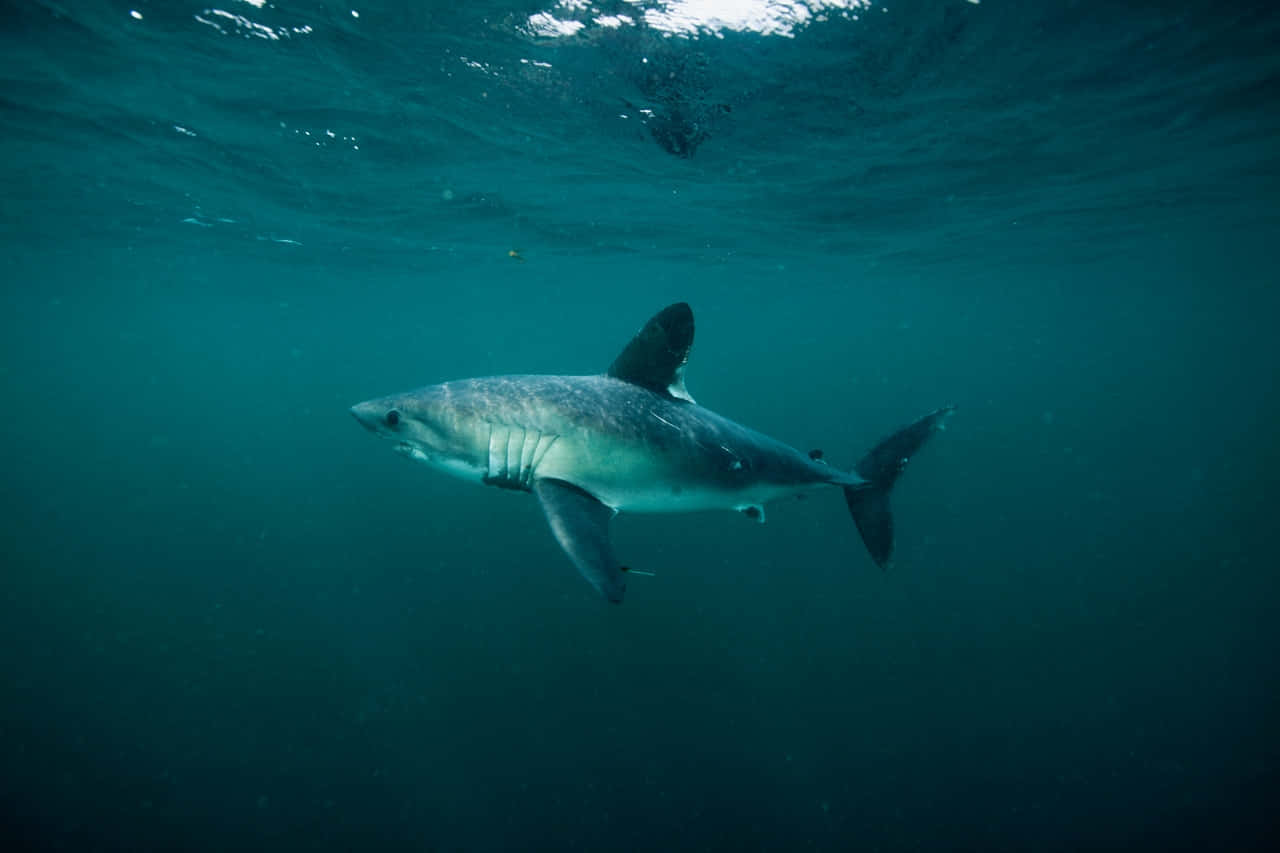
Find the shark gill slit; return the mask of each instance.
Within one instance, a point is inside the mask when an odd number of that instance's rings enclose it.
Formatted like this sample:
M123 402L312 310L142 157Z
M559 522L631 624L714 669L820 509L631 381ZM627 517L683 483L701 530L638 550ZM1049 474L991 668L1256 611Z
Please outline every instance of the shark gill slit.
M558 436L554 435L540 434L538 440L530 473L531 479L552 445L556 442Z
M521 455L526 431L522 428L509 428L505 451L506 455L505 460L506 470L509 478L514 481L521 481Z
M541 439L541 433L535 430L525 430L520 452L519 471L519 478L522 484L528 485L531 483L534 465L535 454L538 444Z
M499 479L506 474L505 466L506 462L506 438L501 431L501 427L490 423L488 463L486 478Z

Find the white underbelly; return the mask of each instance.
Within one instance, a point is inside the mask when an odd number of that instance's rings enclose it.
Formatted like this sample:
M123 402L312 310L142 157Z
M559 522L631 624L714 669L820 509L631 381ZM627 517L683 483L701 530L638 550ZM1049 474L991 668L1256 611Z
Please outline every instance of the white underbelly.
M771 484L754 484L744 489L729 490L681 478L679 474L636 455L628 459L626 454L613 454L606 458L586 456L571 446L556 444L538 466L537 476L561 479L587 491L607 506L619 511L642 513L673 513L712 510L736 510L748 506L759 506L776 498L794 493L796 489L783 489Z
M594 494L604 503L620 511L643 513L682 512L723 509L732 509L744 503L743 497L719 491L685 487L675 492L670 487L654 489L636 488L618 488L607 484L593 488L589 485L583 485L584 489Z

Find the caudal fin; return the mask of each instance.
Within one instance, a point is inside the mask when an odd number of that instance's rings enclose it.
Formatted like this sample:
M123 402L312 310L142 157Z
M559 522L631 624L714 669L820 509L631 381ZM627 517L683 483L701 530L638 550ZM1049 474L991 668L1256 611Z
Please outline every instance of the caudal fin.
M891 489L911 458L934 432L944 428L946 420L954 410L954 406L948 406L934 411L883 440L864 456L855 467L856 473L867 482L844 487L844 493L849 509L864 542L874 561L883 568L892 555L894 541L892 516L889 498Z

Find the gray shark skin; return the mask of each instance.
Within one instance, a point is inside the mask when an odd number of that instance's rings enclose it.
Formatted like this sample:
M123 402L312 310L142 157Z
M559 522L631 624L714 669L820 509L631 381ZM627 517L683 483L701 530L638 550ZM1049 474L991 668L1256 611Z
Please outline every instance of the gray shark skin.
M693 315L687 303L676 303L653 317L603 375L573 376L515 375L453 381L357 404L350 411L364 427L392 441L402 454L473 482L536 494L558 541L577 568L610 602L623 600L626 568L614 557L607 525L616 512L677 512L731 508L763 523L765 503L828 485L840 486L872 558L884 566L893 552L888 492L912 455L945 422L953 407L939 409L882 441L849 473L826 464L818 452L807 454L695 404L684 387L683 375L693 337Z

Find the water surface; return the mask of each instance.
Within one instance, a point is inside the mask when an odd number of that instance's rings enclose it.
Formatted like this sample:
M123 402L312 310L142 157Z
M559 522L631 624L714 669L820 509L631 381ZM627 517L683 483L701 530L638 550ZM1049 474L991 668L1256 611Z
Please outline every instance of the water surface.
M731 3L359 2L9 3L0 19L0 238L5 248L0 374L5 410L0 807L10 837L39 849L911 849L1250 848L1263 840L1277 781L1276 585L1271 531L1277 468L1276 273L1280 18L1269 4L1046 2ZM864 553L838 492L773 507L763 527L733 514L620 517L613 532L623 558L657 573L632 579L625 606L606 608L563 558L530 497L469 487L407 463L350 422L351 403L435 381L494 373L602 371L652 311L687 299L700 324L687 382L700 403L844 466L894 427L946 402L960 411L899 484L897 565L881 573Z

